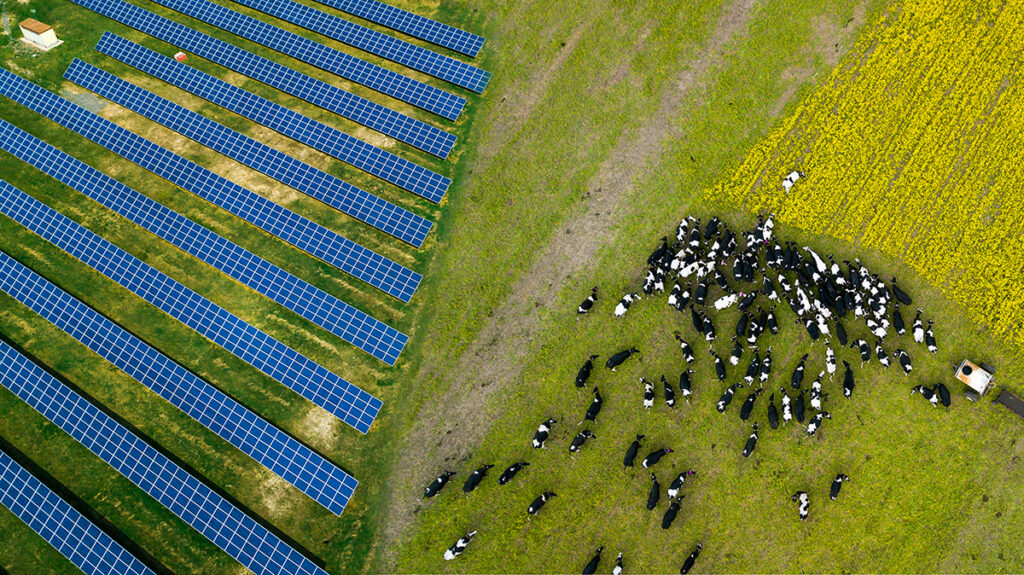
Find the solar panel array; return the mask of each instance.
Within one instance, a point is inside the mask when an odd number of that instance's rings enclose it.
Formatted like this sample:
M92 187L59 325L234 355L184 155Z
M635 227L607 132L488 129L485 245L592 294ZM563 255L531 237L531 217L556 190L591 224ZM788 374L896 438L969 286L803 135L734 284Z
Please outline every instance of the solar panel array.
M479 36L375 0L317 0L323 4L401 32L475 58L486 40Z
M87 575L108 575L113 573L128 575L152 574L152 571L86 518L5 453L0 452L0 504L7 508Z
M484 91L491 74L474 66L365 27L291 0L234 0L238 3L318 33L354 47L425 73L478 93Z
M217 4L203 0L152 0L156 3L317 67L453 121L457 119L466 104L466 99L331 48L319 43Z
M231 111L312 147L436 203L440 202L451 183L450 179L291 110L127 40L106 31L96 47L98 51Z
M92 452L189 525L256 575L327 575L323 571L264 527L83 398L2 341L0 341L0 383ZM105 573L121 573L117 569Z
M432 222L255 140L80 60L75 59L66 71L65 78L167 127L193 140L277 180L348 215L402 240L412 243L425 236L432 226Z
M225 440L295 486L335 514L341 513L356 487L356 480L329 462L167 357L0 251L0 289L174 405Z
M186 48L192 53L268 85L442 158L447 158L457 139L454 135L321 81L194 30L121 0L70 0L74 3L171 44Z
M404 301L409 301L422 278L419 274L379 255L206 169L171 152L10 72L0 68L0 93L68 128L179 186L346 272Z
M180 248L390 365L394 365L409 337L356 309L132 189L6 122L0 119L0 147L59 181L80 192Z
M183 285L5 182L0 181L0 211L42 237L253 366L365 434L382 405L379 400L254 327Z

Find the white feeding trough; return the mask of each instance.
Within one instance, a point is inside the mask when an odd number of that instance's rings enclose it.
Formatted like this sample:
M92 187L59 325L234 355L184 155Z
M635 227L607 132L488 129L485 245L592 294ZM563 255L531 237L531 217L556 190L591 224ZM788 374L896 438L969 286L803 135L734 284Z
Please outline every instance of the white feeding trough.
M957 379L964 383L968 389L964 391L964 396L972 401L976 401L986 394L993 386L994 374L994 370L985 364L979 365L969 360L965 359L958 367L956 373Z

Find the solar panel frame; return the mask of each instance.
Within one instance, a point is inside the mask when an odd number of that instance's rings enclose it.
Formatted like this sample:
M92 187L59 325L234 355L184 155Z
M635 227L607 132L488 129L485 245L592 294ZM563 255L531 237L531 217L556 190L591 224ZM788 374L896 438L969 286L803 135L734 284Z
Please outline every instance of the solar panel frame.
M6 388L189 525L256 575L327 575L324 571L215 491L169 459L91 403L0 339L0 384Z
M107 99L171 129L209 148L268 176L333 208L394 237L411 243L428 233L433 223L420 216L249 137L76 58L65 71L64 78L90 90Z
M340 515L355 489L357 481L339 468L158 351L4 253L0 251L0 289L69 335L238 449L269 469L334 513Z
M304 281L142 194L10 124L0 119L0 148L92 199L249 287L336 335L389 365L394 365L408 341L408 336Z
M6 182L0 179L0 211L30 230L259 370L363 433L369 429L382 404L380 400L244 321L221 307Z
M451 57L443 55L308 6L291 0L234 0L235 2L323 35L348 45L449 82L477 93L482 93L491 76L489 72Z
M304 251L405 302L409 301L422 279L421 275L238 185L36 85L0 67L0 93L160 176L172 183L214 204Z
M435 203L439 203L452 183L451 179L317 121L237 87L182 63L109 32L105 32L96 46L97 51L215 104L347 163Z
M77 567L88 575L107 575L113 573L121 575L139 575L154 574L151 570L108 535L90 521L5 453L0 450L0 504L9 510Z
M206 0L151 0L156 3L291 57L435 114L452 121L457 120L466 104L466 99L358 58L226 7Z
M442 158L447 158L457 139L455 135L319 80L215 38L121 0L70 0L74 3L175 46L185 48L190 52L217 64L368 127L388 136Z
M386 4L375 0L318 0L320 3L409 35L455 51L471 57L477 56L485 41L483 37L471 33Z

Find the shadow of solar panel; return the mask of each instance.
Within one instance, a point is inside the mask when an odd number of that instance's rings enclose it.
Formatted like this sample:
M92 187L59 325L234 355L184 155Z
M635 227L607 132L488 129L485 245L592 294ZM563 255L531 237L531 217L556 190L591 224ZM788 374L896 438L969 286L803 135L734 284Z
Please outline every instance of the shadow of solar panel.
M106 98L283 183L331 207L397 238L412 243L426 234L433 225L430 221L255 140L95 67L75 58L67 70L64 77Z
M490 73L471 65L376 31L291 0L233 0L238 3L323 35L338 41L478 93L483 91L490 77Z
M0 67L0 93L139 165L181 187L340 269L404 301L410 300L422 276L232 182L80 107Z
M131 27L277 89L442 158L447 157L456 141L454 135L321 81L179 24L121 0L70 0L76 4Z
M0 148L103 205L287 308L328 330L389 365L394 365L408 340L408 336L330 295L147 197L0 119Z
M248 363L362 432L367 431L381 405L379 400L188 288L0 179L0 211L27 228Z
M181 410L228 442L290 483L335 514L342 513L357 484L356 480L311 450L167 357L0 251L0 289Z
M96 47L98 51L231 111L332 156L351 165L436 203L440 202L451 183L450 179L270 101L106 31Z
M128 479L146 493L256 575L326 575L326 573L257 522L87 401L5 343L0 340L0 383L9 390ZM120 573L113 569L106 573Z
M317 0L323 4L364 19L475 58L486 40L479 36L375 0Z
M319 43L217 4L203 0L151 0L156 3L227 31L332 73L453 121L457 119L466 104L466 99L452 94L352 56Z
M76 566L88 575L128 574L149 574L154 573L111 538L7 455L0 451L0 504L7 508Z

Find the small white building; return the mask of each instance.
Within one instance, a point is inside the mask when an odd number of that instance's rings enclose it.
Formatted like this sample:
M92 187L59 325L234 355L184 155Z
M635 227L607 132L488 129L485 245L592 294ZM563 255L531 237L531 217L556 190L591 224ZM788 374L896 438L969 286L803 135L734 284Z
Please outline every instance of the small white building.
M63 43L57 38L52 27L48 25L31 18L22 21L19 25L23 36L22 40L27 43L43 50L49 50Z

